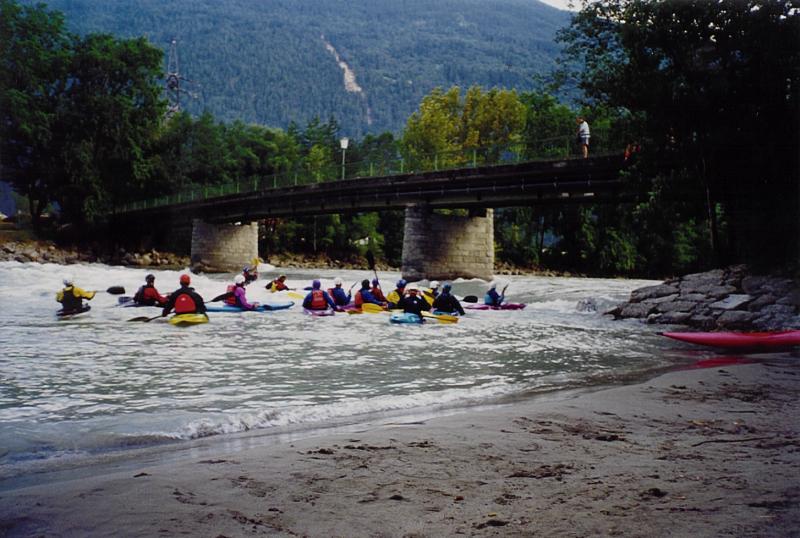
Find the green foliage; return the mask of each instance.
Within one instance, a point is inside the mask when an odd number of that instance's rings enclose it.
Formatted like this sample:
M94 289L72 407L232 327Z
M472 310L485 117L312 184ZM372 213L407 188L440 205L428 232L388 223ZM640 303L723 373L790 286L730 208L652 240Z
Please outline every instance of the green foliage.
M529 89L535 76L551 69L559 49L553 38L557 30L568 23L569 14L528 0L500 0L490 3L474 0L382 0L303 2L232 0L174 0L166 3L160 0L48 0L49 7L65 12L71 30L81 33L102 32L127 37L145 35L166 52L173 38L177 40L180 72L189 80L183 86L197 97L183 96L182 105L195 116L207 110L223 122L243 121L287 129L291 122L304 124L315 117L337 117L348 136L356 137L388 131L398 133L422 98L435 87L480 85ZM361 91L348 91L333 50L351 67Z
M2 160L15 189L29 198L35 226L43 208L56 201L65 220L75 223L90 221L124 196L142 192L150 176L151 165L146 156L164 109L157 82L160 77L161 52L142 39L119 40L110 36L91 34L82 38L66 33L62 16L41 6L23 7L9 0L2 0L0 7L1 56L0 93Z
M524 122L525 110L515 91L503 90L495 88L485 92L478 86L471 86L462 99L460 87L452 87L447 91L437 88L423 99L418 110L409 117L401 142L401 152L411 168L430 168L463 166L473 161L477 164L489 164L498 162L500 154L519 139L519 134Z
M683 221L670 216L672 224L686 230L710 228L717 260L774 264L798 259L798 159L800 110L800 13L794 0L740 0L661 2L638 0L604 0L585 4L561 38L567 43L566 53L582 71L576 74L588 103L629 110L647 150L644 160L670 164L679 176L689 174L698 185L696 212L683 214ZM737 240L727 241L715 219L717 203L725 213L736 213L726 230ZM786 234L784 241L763 241L778 229ZM669 235L650 238L650 244L673 241ZM685 266L692 255L684 251L680 264ZM666 185L667 200L671 197L672 186ZM714 264L711 256L704 263Z

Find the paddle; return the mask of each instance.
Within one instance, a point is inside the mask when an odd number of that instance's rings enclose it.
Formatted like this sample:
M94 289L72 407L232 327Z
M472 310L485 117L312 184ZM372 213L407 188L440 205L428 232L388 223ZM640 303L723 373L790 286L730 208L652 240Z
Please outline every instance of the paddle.
M508 287L509 284L506 284L503 289L500 295L500 301L501 305L502 303L505 298L505 292Z
M478 301L478 297L474 295L470 295L463 297L462 302L473 303L477 303Z
M372 303L364 303L361 307L362 311L368 313L385 313L388 311L379 305Z
M443 323L458 323L458 317L453 315L445 314L436 314L426 311L421 312L423 318L433 318L438 320Z
M235 292L226 292L210 300L209 302L216 302L224 300L233 296Z
M305 295L296 292L290 291L288 293L287 291L287 296L292 298L299 299L304 299L305 297Z
M149 322L159 318L163 316L159 315L153 317L141 316L129 319L128 322Z
M114 295L121 295L125 293L125 288L121 286L111 286L104 292ZM96 293L103 292L103 290L92 290L92 293Z
M370 269L374 272L376 280L379 280L378 277L375 266L375 259L372 251L368 250L366 254L366 256L368 263Z

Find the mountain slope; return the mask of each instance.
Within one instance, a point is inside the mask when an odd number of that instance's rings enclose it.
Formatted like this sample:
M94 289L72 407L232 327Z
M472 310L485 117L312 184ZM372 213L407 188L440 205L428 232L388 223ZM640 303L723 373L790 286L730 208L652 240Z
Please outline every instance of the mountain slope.
M180 74L194 82L185 86L197 94L195 99L184 99L184 107L195 113L207 109L223 121L240 120L285 128L291 120L303 125L316 115L326 121L332 114L342 126L342 132L354 136L400 130L423 96L436 86L473 85L511 87L522 90L531 88L534 74L550 72L558 48L553 40L556 30L568 23L568 14L533 0L312 0L289 2L274 0L49 0L48 7L64 12L71 29L78 32L107 32L123 37L143 35L165 50L165 71L170 40L177 39ZM348 69L350 85L344 84Z

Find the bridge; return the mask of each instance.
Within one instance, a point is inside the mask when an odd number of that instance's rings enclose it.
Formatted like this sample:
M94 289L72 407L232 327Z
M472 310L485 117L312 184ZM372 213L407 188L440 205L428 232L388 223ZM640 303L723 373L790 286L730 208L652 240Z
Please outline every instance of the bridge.
M621 187L620 173L624 166L622 154L580 159L563 159L394 174L294 185L279 185L277 181L256 181L218 187L213 186L147 201L130 203L117 209L112 217L113 226L120 230L147 227L148 223L169 223L170 228L187 229L191 222L192 262L212 270L235 270L257 255L257 220L267 218L404 209L406 213L402 273L408 279L470 277L491 278L494 263L493 208L550 204L591 203L618 200ZM468 216L442 215L432 210L447 208L469 209Z

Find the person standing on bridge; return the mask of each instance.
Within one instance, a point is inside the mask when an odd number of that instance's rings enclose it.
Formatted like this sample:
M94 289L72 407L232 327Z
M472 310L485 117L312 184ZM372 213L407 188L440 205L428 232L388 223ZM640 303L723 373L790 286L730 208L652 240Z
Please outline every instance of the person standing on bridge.
M578 140L581 146L582 154L584 159L588 158L589 145L590 135L590 131L588 123L583 116L579 116L575 119L578 126L578 130L577 134Z

